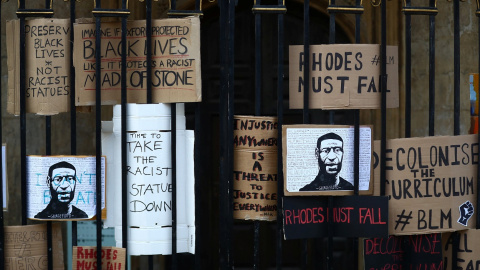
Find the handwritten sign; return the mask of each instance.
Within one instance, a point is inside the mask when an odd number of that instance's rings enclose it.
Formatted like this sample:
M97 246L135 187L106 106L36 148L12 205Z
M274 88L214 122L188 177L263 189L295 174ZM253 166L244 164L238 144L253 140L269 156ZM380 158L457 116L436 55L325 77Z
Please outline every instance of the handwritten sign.
M171 225L172 205L172 195L173 189L171 181L172 168L170 154L171 136L171 132L129 132L127 140L127 165L128 184L129 225L147 227L165 225Z
M201 101L200 31L200 22L198 17L189 17L187 18L152 20L152 79L153 103L190 102ZM96 64L95 55L95 24L75 24L74 64L76 69L76 106L95 105ZM127 24L127 90L128 101L132 103L146 103L147 78L146 43L146 21L132 21ZM102 63L101 87L103 91L102 96L102 104L120 104L121 76L121 23L102 23L102 45L101 49Z
M6 39L8 59L7 58L8 70L8 91L7 112L17 115L20 115L20 79L26 80L26 112L44 115L51 115L69 111L70 107L70 83L69 79L70 71L70 20L66 19L35 19L26 21L25 26L25 44L20 44L20 20L7 21L7 39ZM20 46L25 46L26 58L26 78L20 78Z
M335 236L350 237L386 237L388 234L388 201L387 197L371 196L345 196L341 197L334 197L333 208L329 210L327 201L327 197L283 197L284 231L285 239L303 239L320 237L324 237L328 235L328 222L332 221L334 225L332 234Z
M479 157L478 140L476 135L464 135L462 136L441 136L421 138L395 139L387 141L386 160L386 194L389 198L389 233L393 235L441 232L456 230L463 230L475 227L476 203L477 169ZM380 142L376 140L374 154L375 180L375 193L379 195L380 175L379 156Z
M235 116L234 121L234 182L233 201L234 199L233 213L235 219L275 220L277 211L277 147L278 127L277 118L271 117Z
M470 229L463 231L457 232L456 236L458 241L456 248L457 253L456 268L453 265L452 252L455 252L453 248L454 242L454 234L450 233L442 233L442 239L444 262L444 269L470 270L475 270L480 267L480 260L479 256L480 248L480 243L478 240L480 236L480 230Z
M31 269L44 270L48 269L47 242L47 228L46 224L36 224L38 225L15 226L4 226L5 248L5 270L16 270ZM52 239L53 269L56 270L64 270L63 259L63 251L61 226L57 223L52 223Z
M97 269L97 247L81 246L74 246L72 258L73 262L73 269L82 270ZM102 263L101 268L103 269L122 270L126 269L125 265L126 249L122 248L110 247L102 247Z
M310 62L309 94L309 108L316 109L375 109L381 107L380 76L380 45L366 44L336 44L332 45L310 45ZM289 79L290 109L303 109L304 83L304 61L303 45L295 45L289 47ZM395 108L399 107L398 88L398 48L394 46L387 46L387 108Z
M353 194L354 166L354 128L350 126L320 125L283 125L283 161L285 176L285 196L312 195L348 195ZM362 194L371 194L373 187L371 179L372 141L372 131L370 127L360 127L360 168L359 189Z
M85 156L27 156L27 181L28 209L27 214L29 219L52 220L67 220L90 219L96 215L96 158ZM101 173L102 187L102 209L105 209L105 157L102 157L102 169Z
M390 236L387 238L375 238L365 239L363 243L364 257L364 269L370 270L391 269L411 269L434 270L444 270L442 251L442 245L441 234L428 234L426 235L396 236Z

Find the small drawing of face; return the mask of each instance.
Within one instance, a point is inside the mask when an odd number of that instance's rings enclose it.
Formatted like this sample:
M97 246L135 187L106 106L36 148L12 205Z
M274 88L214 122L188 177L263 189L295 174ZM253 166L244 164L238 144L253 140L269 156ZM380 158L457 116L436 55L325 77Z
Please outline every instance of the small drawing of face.
M76 177L75 170L68 168L57 168L52 171L52 179L49 179L50 189L52 197L53 198L55 197L59 202L64 203L70 203L73 199L75 191L76 181Z
M332 139L326 139L321 142L320 147L316 149L316 156L318 159L320 170L327 174L332 175L337 175L340 171L342 166L343 154L343 144L340 140Z

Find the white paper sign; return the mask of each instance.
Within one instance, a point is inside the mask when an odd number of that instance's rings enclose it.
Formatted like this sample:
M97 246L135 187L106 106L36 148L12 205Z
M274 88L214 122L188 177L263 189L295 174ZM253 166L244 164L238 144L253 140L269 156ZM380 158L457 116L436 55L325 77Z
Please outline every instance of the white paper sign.
M292 126L286 126L286 192L302 192L302 195L308 195L307 192L353 190L354 172L354 127L324 126L316 126L312 125L299 128ZM360 163L359 190L369 190L370 183L372 148L371 148L372 136L371 127L360 127ZM322 183L327 181L320 180L321 172L330 170L334 171L337 181L329 186L323 186ZM335 168L328 163L334 163L333 158L331 162L329 156L338 151ZM317 147L319 141L327 143L330 141L338 143L338 145L329 145ZM326 151L326 159L321 159L321 151ZM322 171L321 166L325 167ZM328 172L323 175L330 174Z
M96 216L96 158L84 156L27 156L27 182L28 204L28 218L35 219L52 220L66 220L88 219ZM102 209L105 209L105 157L102 157L102 169L101 173L102 187Z

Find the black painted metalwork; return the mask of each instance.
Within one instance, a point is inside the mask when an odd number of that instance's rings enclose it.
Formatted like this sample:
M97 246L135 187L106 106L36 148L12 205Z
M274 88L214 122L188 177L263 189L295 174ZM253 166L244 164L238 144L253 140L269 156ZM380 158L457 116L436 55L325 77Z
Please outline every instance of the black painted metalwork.
M70 137L71 151L70 149L71 155L77 155L77 135L76 137L77 129L77 125L75 101L75 95L76 91L75 86L75 68L73 64L70 67L70 75L69 79L70 93L70 124L71 132ZM70 1L70 41L74 44L74 34L73 27L76 17L75 13L76 7L76 1ZM77 222L72 220L72 246L77 246ZM70 63L73 63L73 51L74 49L72 45L70 48Z
M3 227L4 229L4 217L3 210L4 208L8 208L3 202L3 198L1 198L0 201L0 257L0 265L5 265L5 243L4 241L5 237ZM0 142L3 142L2 122L2 117L0 117ZM3 157L3 152L4 151L0 150L0 164L3 164L3 159L7 157ZM0 184L0 194L4 194L3 184ZM3 183L3 173L0 173L0 183ZM2 102L1 95L0 96L0 114L2 111L1 112L2 105L1 107ZM0 76L0 89L1 91L2 80L2 76ZM2 9L2 5L0 2L0 17L2 17L1 15ZM2 29L2 21L4 20L0 20L0 29ZM0 74L2 74L2 66L0 63ZM0 52L2 47L0 42ZM6 194L9 191L5 191Z
M278 32L277 53L277 110L278 132L278 141L282 142L283 111L283 96L284 72L283 68L284 58L284 14L281 13L277 15L277 28ZM283 236L283 216L281 200L283 197L283 188L284 184L283 171L283 162L282 158L283 148L280 142L277 147L277 166L278 170L277 193L277 220L276 243L276 263L277 269L282 269L282 258ZM278 0L278 4L282 4L282 0Z
M480 209L480 186L478 183L480 183L480 166L477 166L477 199L476 209ZM478 44L480 44L480 8L478 0L477 2L477 8L475 13L478 19ZM480 212L478 211L477 210L476 219L476 229L480 229ZM480 52L479 54L478 71L480 75ZM477 105L477 111L480 111L480 102L478 102ZM480 117L478 117L477 120L477 126L480 126ZM478 132L478 141L480 141L480 132ZM480 46L479 48L479 53L480 51Z

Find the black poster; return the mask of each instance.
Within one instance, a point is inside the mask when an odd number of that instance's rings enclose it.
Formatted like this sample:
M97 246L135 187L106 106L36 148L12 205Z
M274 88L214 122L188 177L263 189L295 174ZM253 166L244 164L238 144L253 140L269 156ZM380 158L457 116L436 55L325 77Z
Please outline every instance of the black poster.
M300 239L324 237L329 236L328 225L330 220L332 223L332 235L346 237L388 237L388 198L376 196L343 196L341 197L330 197L333 202L330 210L328 206L328 197L283 197L283 212L284 234L285 239Z
M441 234L429 234L426 235L392 236L385 238L372 238L364 240L364 261L365 265L364 269L370 270L391 269L403 269L440 270L444 269L443 264Z

